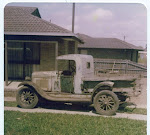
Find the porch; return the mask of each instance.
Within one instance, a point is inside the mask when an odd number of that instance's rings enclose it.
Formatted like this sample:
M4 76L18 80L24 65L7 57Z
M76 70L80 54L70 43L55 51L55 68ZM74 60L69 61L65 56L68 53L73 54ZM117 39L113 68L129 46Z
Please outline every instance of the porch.
M8 83L8 80L24 80L26 76L30 76L31 77L32 72L37 71L48 71L57 70L57 68L62 66L60 65L63 63L58 63L56 59L56 57L60 55L71 54L77 54L77 50L78 42L81 42L80 41L77 37L73 37L73 35L69 36L51 36L36 35L38 36L32 35L5 35L5 82Z

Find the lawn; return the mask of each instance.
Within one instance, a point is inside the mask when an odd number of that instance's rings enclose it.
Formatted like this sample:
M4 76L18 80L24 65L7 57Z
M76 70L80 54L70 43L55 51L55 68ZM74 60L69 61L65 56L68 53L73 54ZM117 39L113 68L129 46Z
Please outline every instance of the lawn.
M125 107L124 109L120 109L116 112L121 113L135 114L138 114L147 115L147 109L141 108L133 108Z
M42 113L26 113L9 111L5 111L4 116L4 124L5 130L4 128L5 135L30 135L28 134L35 135L86 135L146 135L146 122L144 121L131 120L127 119L123 119L119 118L119 119L112 118L96 117L92 116L76 115L62 114Z
M16 107L17 105L18 104L14 101L4 101L4 106L12 107Z

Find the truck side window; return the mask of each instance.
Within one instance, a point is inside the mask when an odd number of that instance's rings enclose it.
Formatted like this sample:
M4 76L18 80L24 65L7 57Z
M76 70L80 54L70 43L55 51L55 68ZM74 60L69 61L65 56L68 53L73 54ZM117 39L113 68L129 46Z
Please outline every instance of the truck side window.
M71 72L71 73L75 74L76 72L76 65L74 60L70 60L69 63L69 69Z
M90 66L90 62L87 62L87 67L89 70Z

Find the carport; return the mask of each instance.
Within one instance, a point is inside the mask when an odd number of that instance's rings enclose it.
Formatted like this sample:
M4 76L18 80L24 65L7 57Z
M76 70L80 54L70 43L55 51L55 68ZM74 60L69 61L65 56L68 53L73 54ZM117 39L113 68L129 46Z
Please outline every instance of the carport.
M47 60L48 61L42 62L41 50L45 45L50 46L54 46L53 50L52 50L56 58L57 56L66 54L71 53L77 53L77 46L80 41L81 43L81 40L74 34L73 33L69 34L43 33L13 33L5 32L5 81L7 85L8 83L8 62L8 51L9 45L7 44L14 44L19 43L23 45L24 47L29 44L29 42L31 46L32 44L37 45L35 44L40 45L39 55L40 59L39 63L36 62L36 61L32 63L32 61L27 61L27 64L25 60L24 59L23 63L14 62L14 64L22 64L23 66L23 77L24 79L26 75L25 71L26 69L25 65L28 64L28 65L33 63L35 68L37 64L40 65L41 68L40 69L34 68L33 71L42 70L46 69L47 70L46 68L42 67L41 63L50 62ZM57 70L58 64L56 60L57 59L51 59L51 61L53 61L53 70ZM25 47L22 51L23 53L22 57L25 59L27 58L25 51L26 53ZM73 51L69 50L69 45L72 46L74 46L72 50ZM50 58L46 58L50 60ZM70 44L71 42L72 44L72 45ZM46 52L49 53L51 52ZM63 51L62 49L63 47ZM69 52L70 51L72 52Z

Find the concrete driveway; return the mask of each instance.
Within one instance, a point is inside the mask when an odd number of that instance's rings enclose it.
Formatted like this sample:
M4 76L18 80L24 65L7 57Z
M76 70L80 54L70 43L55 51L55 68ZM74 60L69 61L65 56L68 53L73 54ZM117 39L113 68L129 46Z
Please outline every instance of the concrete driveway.
M17 111L21 112L36 113L49 113L64 114L71 114L86 115L91 116L104 117L119 118L124 118L136 120L140 120L147 121L147 115L134 114L120 113L116 113L116 115L112 116L104 116L94 113L96 112L88 111L90 112L79 111L63 110L47 109L42 108L26 109L15 107L4 107L4 110L7 111Z

